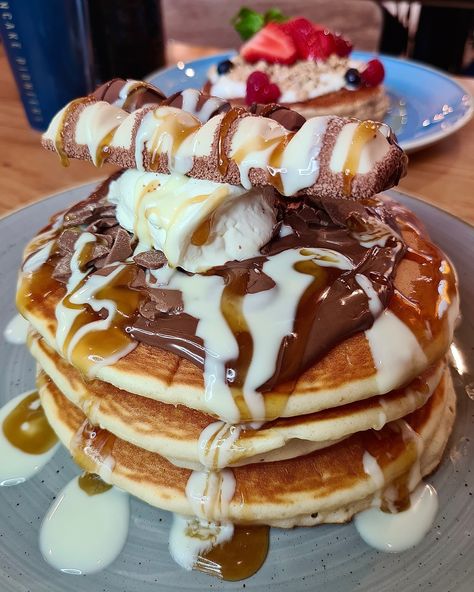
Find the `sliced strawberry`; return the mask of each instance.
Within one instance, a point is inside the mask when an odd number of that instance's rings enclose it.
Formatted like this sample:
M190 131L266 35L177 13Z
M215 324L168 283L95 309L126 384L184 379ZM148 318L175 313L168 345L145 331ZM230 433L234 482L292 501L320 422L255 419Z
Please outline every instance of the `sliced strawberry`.
M269 63L274 63L291 64L295 62L297 55L296 47L291 37L282 30L280 26L274 23L269 23L240 48L240 54L247 62L254 63L261 59Z
M345 57L349 55L353 48L353 46L351 42L341 35L335 35L336 54L340 57Z
M336 53L336 44L334 35L327 30L315 29L309 37L307 41L304 45L298 46L298 52L302 58L307 59L327 60L327 59L331 54Z
M363 83L367 86L372 87L378 86L384 80L385 74L384 67L382 63L377 59L371 59L367 64L365 69L361 73L361 79Z
M295 43L299 40L303 40L309 36L314 30L314 26L312 22L307 19L303 17L296 17L288 21L280 24L280 28L288 35L292 38Z

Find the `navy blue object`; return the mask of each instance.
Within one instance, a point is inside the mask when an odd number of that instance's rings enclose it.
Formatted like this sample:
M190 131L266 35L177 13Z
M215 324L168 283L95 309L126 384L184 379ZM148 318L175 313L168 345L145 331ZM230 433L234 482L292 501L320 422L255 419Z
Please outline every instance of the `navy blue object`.
M43 131L57 111L72 99L87 94L91 89L87 37L85 33L85 21L81 2L77 0L5 0L0 3L0 33L30 125L35 129Z
M233 67L233 62L230 60L224 60L217 65L217 71L219 75L221 75L225 74L230 71Z
M349 86L357 87L361 85L361 79L360 74L358 70L354 68L351 68L346 71L345 75L345 79Z

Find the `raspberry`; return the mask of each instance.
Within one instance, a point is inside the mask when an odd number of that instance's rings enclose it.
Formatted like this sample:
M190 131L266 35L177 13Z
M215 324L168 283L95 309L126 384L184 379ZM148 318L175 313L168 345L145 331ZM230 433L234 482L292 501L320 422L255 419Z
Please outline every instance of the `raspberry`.
M339 57L345 57L349 55L353 48L353 44L341 35L335 35L335 40L336 52Z
M281 92L278 86L270 81L269 77L264 72L258 71L254 71L248 76L246 87L246 102L249 106L253 103L264 103L262 104L276 102L280 96Z
M361 73L361 79L364 84L369 87L374 87L382 83L384 79L385 73L383 65L378 59L371 59L367 64L365 69Z

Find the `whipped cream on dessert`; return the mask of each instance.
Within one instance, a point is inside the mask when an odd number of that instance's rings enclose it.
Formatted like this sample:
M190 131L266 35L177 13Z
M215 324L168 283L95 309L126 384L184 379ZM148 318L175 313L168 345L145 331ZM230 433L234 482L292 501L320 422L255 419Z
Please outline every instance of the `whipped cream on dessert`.
M242 187L189 178L179 174L169 175L128 170L110 184L107 199L117 206L117 219L122 227L135 235L139 242L138 251L145 251L154 248L164 253L170 267L179 267L191 272L200 272L232 260L242 261L259 255L260 248L270 240L276 220L273 192L261 189L246 190Z
M230 60L233 65L226 74L219 74L216 63L208 70L208 78L211 84L209 93L225 99L245 98L247 81L251 73L255 71L264 72L273 83L277 84L281 92L279 103L291 103L304 101L337 91L343 88L351 88L345 77L346 72L351 68L358 69L362 68L362 63L332 54L326 61L318 60L300 60L290 65L271 63L261 60L252 64L247 62L239 55Z

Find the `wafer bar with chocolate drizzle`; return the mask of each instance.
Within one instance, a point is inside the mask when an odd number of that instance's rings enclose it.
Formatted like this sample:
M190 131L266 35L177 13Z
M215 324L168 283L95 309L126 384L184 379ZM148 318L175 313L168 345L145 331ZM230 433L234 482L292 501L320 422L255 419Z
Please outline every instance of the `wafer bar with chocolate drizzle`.
M344 197L364 198L395 185L406 170L406 156L397 144L389 127L384 124L330 116L318 117L307 120L295 131L291 131L273 117L278 110L264 107L254 108L255 113L240 107L230 107L222 100L202 95L199 91L189 89L172 98L161 100L161 96L155 92L156 103L131 103L131 90L141 83L132 80L121 87L115 100L110 101L117 92L112 83L104 93L105 101L93 95L72 101L55 116L43 138L43 145L48 149L57 151L64 164L70 158L89 160L99 167L104 161L126 168L163 173L180 173L195 178L250 187L274 186L283 196L311 195L317 197ZM149 85L145 87L143 94L150 93Z

